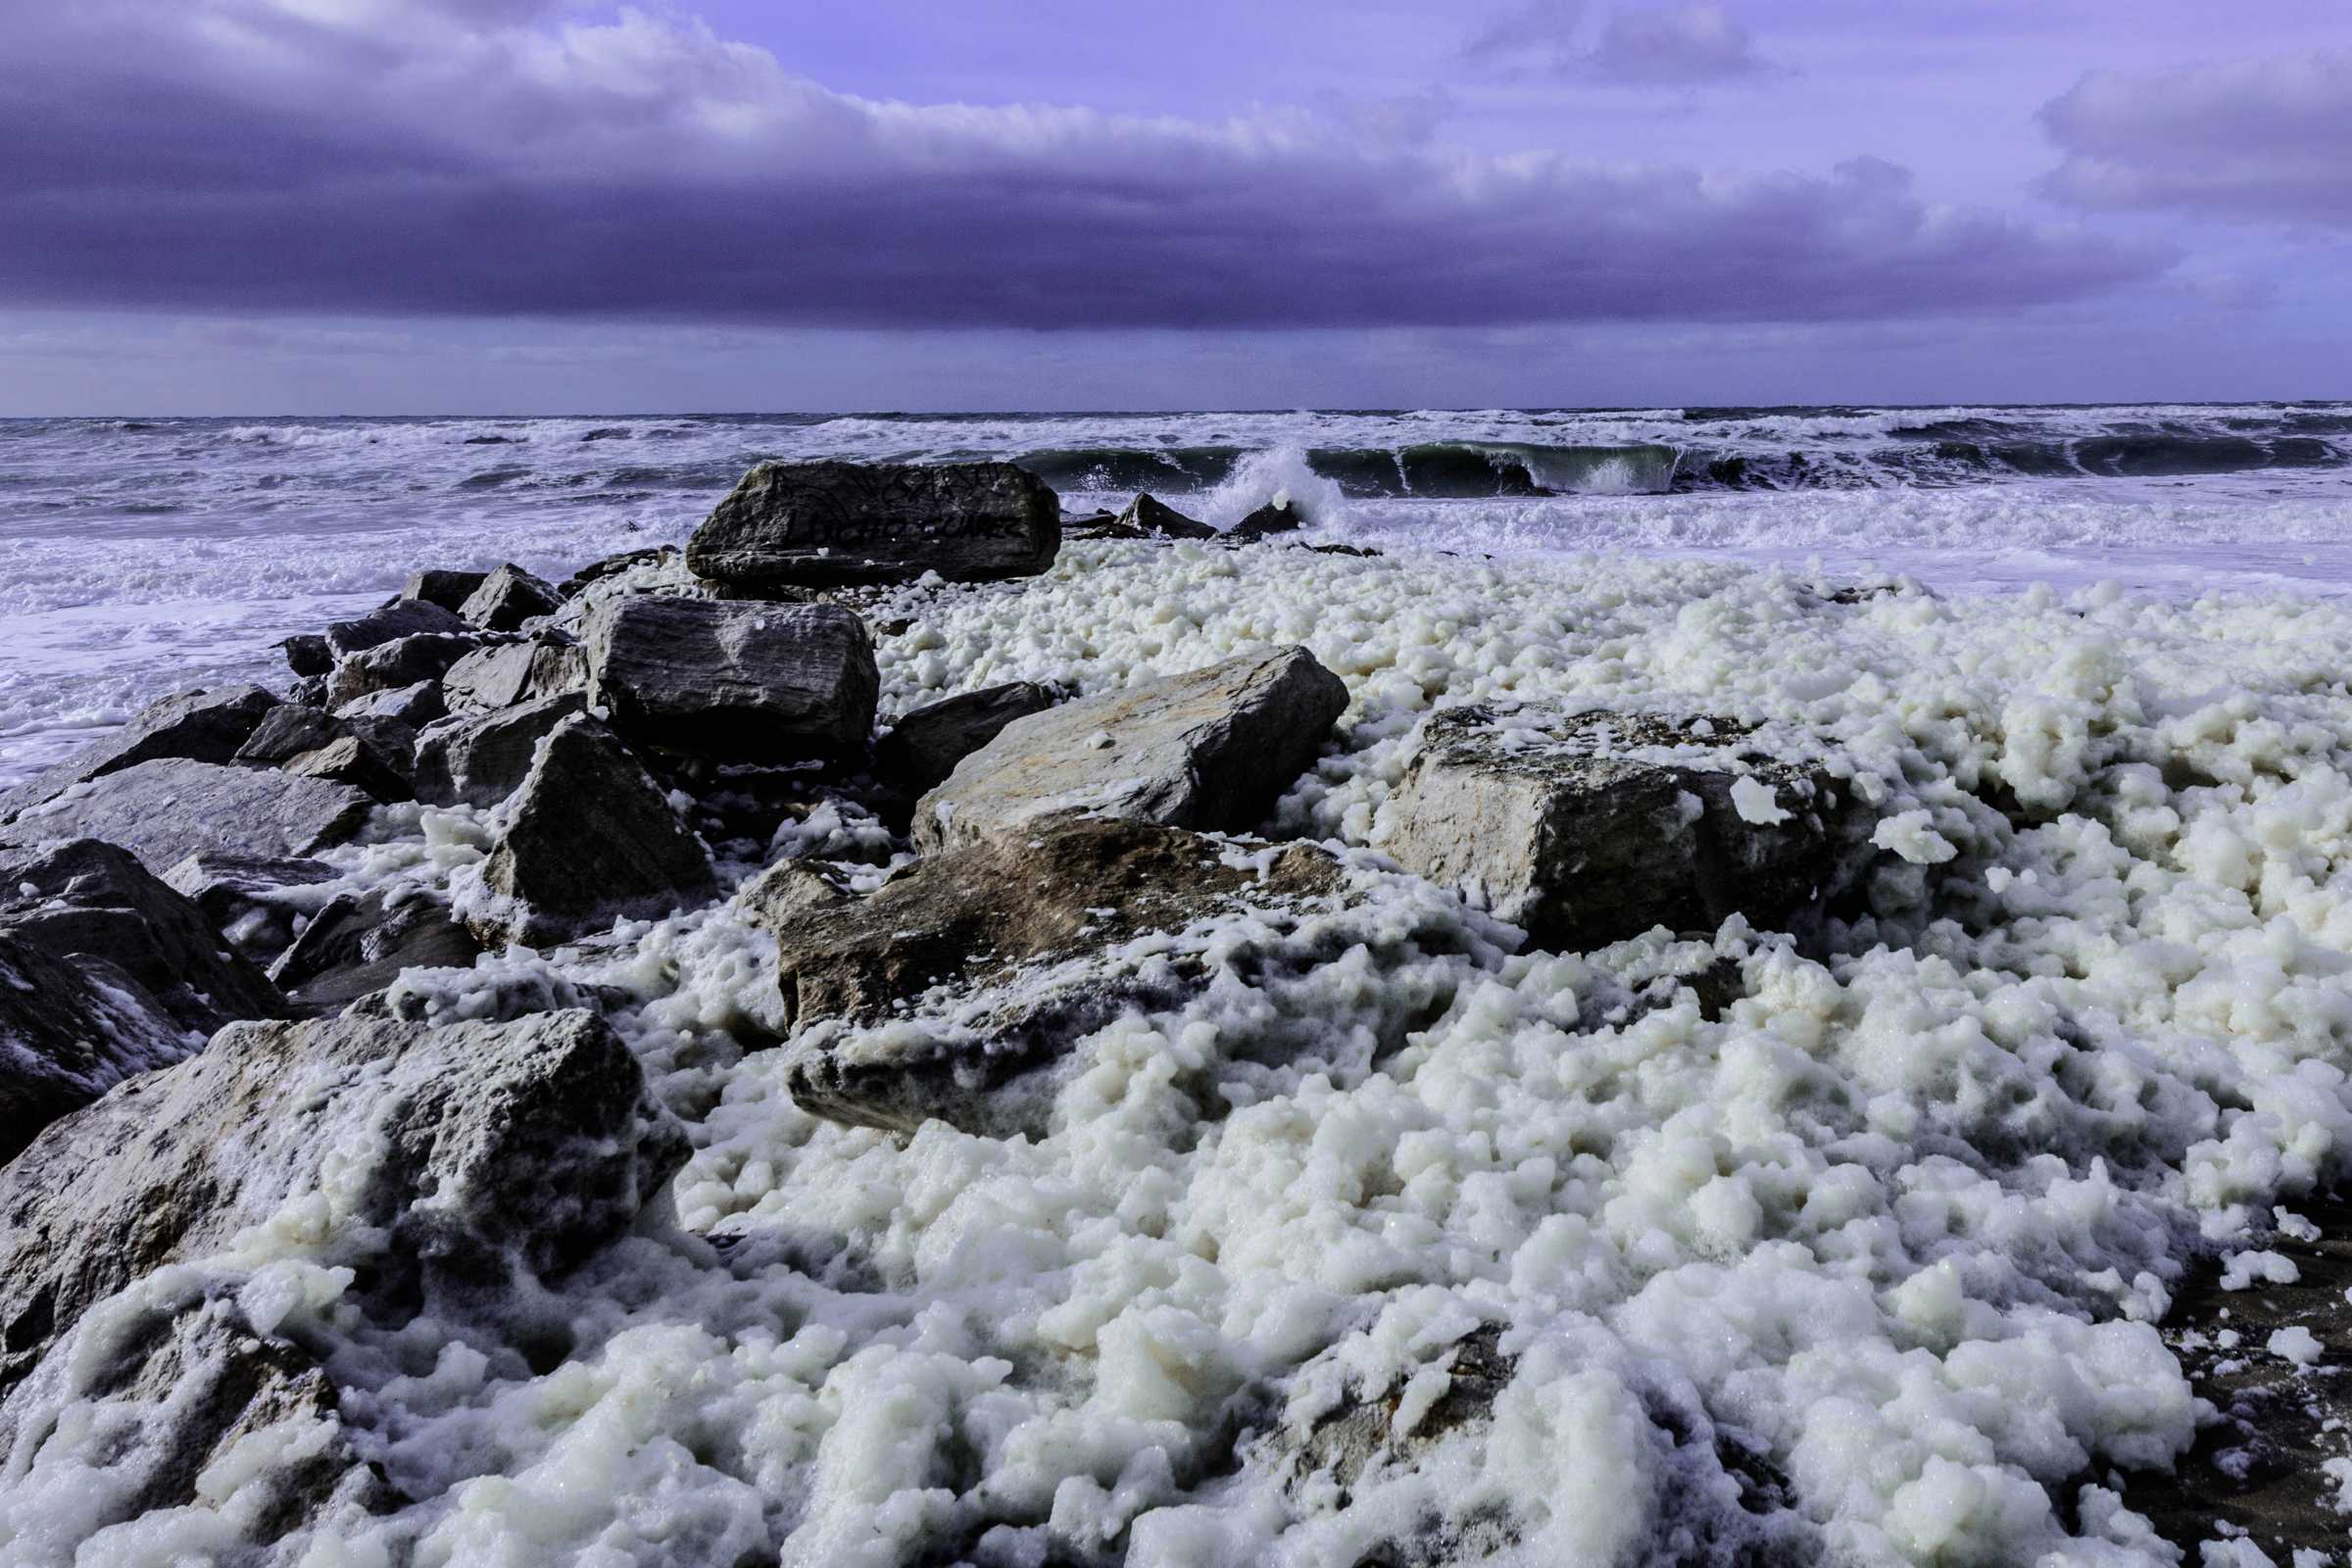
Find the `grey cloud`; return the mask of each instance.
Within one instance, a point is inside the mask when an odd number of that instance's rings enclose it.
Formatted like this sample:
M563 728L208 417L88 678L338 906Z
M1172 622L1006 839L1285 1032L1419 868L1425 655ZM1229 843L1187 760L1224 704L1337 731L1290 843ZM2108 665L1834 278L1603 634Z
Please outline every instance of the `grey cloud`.
M1764 74L1780 69L1759 52L1751 35L1723 6L1704 0L1673 6L1618 6L1593 17L1580 0L1534 0L1492 18L1464 48L1467 58L1500 68L1625 86L1690 85Z
M2352 224L2352 50L2336 49L2208 64L2158 74L2093 73L2040 112L2041 123L2066 156L2043 184L2048 193L2088 209L2163 209L2297 223Z
M245 30L192 27L177 8L145 11L142 53L69 21L20 29L21 63L1 83L0 300L37 305L369 315L600 317L900 327L1252 327L1501 323L1622 319L1782 320L1895 318L2012 308L2085 296L2161 272L2168 256L2070 229L1925 204L1893 167L1865 159L1822 174L1715 179L1685 169L1588 166L1557 155L1478 156L1293 111L1211 124L1047 107L923 106L854 99L793 76L764 52L632 12L610 24L482 24L392 7L332 25L255 0L206 0L210 17L233 13Z

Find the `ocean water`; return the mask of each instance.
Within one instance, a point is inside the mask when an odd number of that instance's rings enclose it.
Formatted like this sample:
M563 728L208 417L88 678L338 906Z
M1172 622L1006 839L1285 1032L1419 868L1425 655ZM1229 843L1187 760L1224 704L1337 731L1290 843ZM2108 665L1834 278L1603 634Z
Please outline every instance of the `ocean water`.
M0 785L27 774L164 693L201 679L280 677L272 642L383 597L413 568L517 563L551 574L630 546L683 539L746 468L761 459L1014 460L1054 483L1073 514L1119 506L1144 487L1213 522L1228 523L1278 492L1304 502L1324 535L1384 547L1555 558L1595 551L1712 557L1851 576L1912 575L1942 593L2109 581L2156 593L2340 594L2352 580L2352 403L2046 408L1842 408L976 415L704 416L649 418L55 419L0 420Z

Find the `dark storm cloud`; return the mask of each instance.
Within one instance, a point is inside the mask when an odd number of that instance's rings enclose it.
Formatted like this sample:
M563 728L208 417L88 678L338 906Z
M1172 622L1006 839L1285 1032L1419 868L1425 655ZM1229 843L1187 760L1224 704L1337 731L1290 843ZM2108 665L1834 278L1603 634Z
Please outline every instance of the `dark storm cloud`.
M919 106L854 99L793 76L764 52L627 11L613 23L528 25L485 24L477 8L372 0L205 0L172 9L98 0L20 30L18 64L1 76L0 297L18 303L369 313L666 317L884 326L1301 326L1672 318L1740 320L1865 318L2007 308L2079 297L2161 270L2162 256L1999 215L1929 208L1894 167L1861 159L1829 172L1723 180L1673 168L1594 167L1556 155L1480 156L1361 134L1333 118L1280 113L1214 124L1033 107Z
M2352 222L2352 50L2336 49L2208 64L2161 74L2093 73L2041 111L2041 123L2068 156L2045 183L2051 193L2085 207L2103 209L2175 209L2218 216L2336 224Z

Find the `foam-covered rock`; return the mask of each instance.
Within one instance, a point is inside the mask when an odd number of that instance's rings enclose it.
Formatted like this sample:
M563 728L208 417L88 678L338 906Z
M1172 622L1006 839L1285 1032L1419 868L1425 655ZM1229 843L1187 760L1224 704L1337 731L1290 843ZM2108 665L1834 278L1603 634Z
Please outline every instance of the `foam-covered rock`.
M1252 827L1312 762L1348 700L1346 685L1301 647L1292 647L1093 697L1014 720L919 802L912 826L917 845L934 848L1021 832L1047 817L1094 813L1200 830Z
M1544 946L1580 951L1662 925L1672 931L1712 931L1736 911L1759 927L1779 928L1836 890L1850 868L1851 837L1839 830L1853 800L1818 747L1717 717L1466 705L1430 715L1418 750L1386 807L1386 848L1408 867L1439 882L1463 884L1502 917L1525 926Z
M591 705L607 712L613 727L635 741L715 758L753 760L862 755L872 724L879 682L872 639L858 615L834 605L786 605L636 595L600 605L582 628Z
M817 586L905 582L931 572L956 582L1036 575L1052 566L1060 543L1059 505L1052 489L1026 470L1005 463L912 465L819 462L759 465L745 476L688 541L685 560L696 574L736 588L754 590L768 584Z
M121 729L96 742L0 798L0 824L73 787L150 760L175 759L220 763L229 761L280 700L259 685L245 684L183 691L150 705Z
M99 778L22 815L0 834L0 844L27 845L79 837L101 838L129 850L151 869L161 871L202 850L265 856L303 856L348 840L360 831L376 803L368 793L350 785L255 767L229 766L173 759L147 761Z

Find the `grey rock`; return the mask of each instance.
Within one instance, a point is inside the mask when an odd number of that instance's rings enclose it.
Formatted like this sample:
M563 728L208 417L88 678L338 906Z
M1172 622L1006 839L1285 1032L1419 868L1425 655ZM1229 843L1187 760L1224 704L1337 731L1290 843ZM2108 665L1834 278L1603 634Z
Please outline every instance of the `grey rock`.
M459 610L463 617L485 630L508 632L520 629L525 622L553 612L563 598L551 584L510 563L489 573Z
M1059 546L1059 507L1054 492L1032 474L1009 464L879 465L823 462L759 465L719 504L687 543L686 564L701 576L750 590L768 584L822 586L911 581L929 570L958 582L1037 575L1052 566Z
M256 966L234 952L223 952L219 934L200 907L116 845L82 838L38 850L0 850L0 934L69 962L100 958L128 975L178 1027L208 1035L231 1020L286 1016L285 1000Z
M685 1157L684 1132L652 1099L630 1050L590 1012L569 1011L503 1025L460 1024L437 1029L370 1018L231 1025L186 1061L122 1082L101 1100L49 1126L0 1175L0 1450L18 1406L9 1391L99 1301L172 1261L201 1256L320 1184L330 1166L348 1215L328 1251L363 1271L354 1298L399 1323L424 1311L495 1310L528 1280L561 1276L628 1225Z
M289 636L276 645L283 651L290 672L299 677L325 675L331 671L335 657L324 635L305 633Z
M416 740L415 787L417 798L430 804L492 807L507 799L528 773L537 746L563 719L585 710L585 697L575 692L547 697L487 712L454 715L423 728Z
M0 798L0 823L5 823L31 807L50 800L72 787L156 759L184 759L208 762L228 762L270 710L280 706L280 700L258 685L243 684L184 691L152 704L122 728L56 765Z
M871 729L879 684L871 637L859 616L836 606L730 602L656 596L629 596L599 606L583 628L591 706L607 710L613 727L637 742L716 758L753 760L861 756Z
M473 629L454 612L427 601L403 597L359 617L329 623L324 636L337 660L406 637L432 634L467 634Z
M673 544L624 552L599 560L571 574L557 588L561 598L570 600L591 584L621 573L648 566L658 566L682 560L682 552Z
M161 871L201 850L268 856L305 856L357 835L376 802L352 786L271 770L160 759L103 776L24 815L0 833L0 844L27 845L82 837L100 838L127 849L152 870Z
M1385 808L1386 849L1407 867L1440 883L1462 884L1547 948L1582 951L1663 925L1673 931L1711 931L1736 910L1762 929L1780 929L1839 887L1853 869L1848 822L1854 806L1818 752L1778 740L1768 748L1749 726L1700 715L1465 707L1439 711L1427 719L1419 747ZM1743 778L1770 795L1756 814L1786 813L1780 822L1748 820L1733 792Z
M342 737L348 730L337 716L318 709L288 703L270 711L234 755L233 761L274 767Z
M287 774L343 783L366 792L371 799L383 803L395 803L414 799L413 784L400 760L359 734L345 734L318 748L298 755L281 764Z
M295 939L295 924L317 906L318 899L302 890L335 879L337 872L324 862L310 858L257 856L208 851L189 856L162 874L165 883L193 902L209 925L241 954L260 963L275 959Z
M874 773L892 787L917 796L944 781L963 759L992 741L1010 721L1052 709L1063 694L1040 683L1016 682L954 696L913 710L901 717L874 747Z
M586 655L574 640L559 631L541 630L525 640L480 649L456 662L443 677L442 685L448 710L453 714L485 712L566 692L583 692L588 684Z
M278 766L291 773L347 783L367 791L375 800L388 803L412 799L415 734L409 725L390 718L349 717L289 704L270 714L237 755L238 762ZM353 705L354 712L366 712L366 703Z
M296 1007L309 1014L338 1011L351 1003L390 985L407 968L469 967L482 951L479 940L440 903L416 891L397 898L378 891L360 896L340 894L319 910L271 968L270 975Z
M465 603L483 583L489 573L482 571L427 568L412 573L402 590L401 598L429 603L454 612L461 612Z
M1253 825L1313 761L1330 729L1348 702L1345 684L1301 647L1293 647L1066 704L1011 722L918 803L912 826L918 848L932 849L1017 833L1050 816L1092 813L1199 829L1239 829Z
M121 1080L179 1060L203 1041L164 1013L159 1004L129 976L103 963L66 961L0 932L0 1164L13 1159L45 1126L97 1099Z
M667 797L610 729L583 714L563 719L548 736L518 790L507 831L484 866L484 885L505 903L491 923L495 932L524 942L558 941L607 926L618 917L658 915L707 901L716 890L708 853L698 838L679 819Z
M1278 854L1265 874L1224 862L1218 842L1179 830L1104 817L1043 822L1023 843L968 846L925 858L861 900L840 895L814 873L787 862L764 873L737 896L745 918L776 936L784 1018L799 1035L787 1067L787 1085L802 1109L845 1123L908 1131L930 1117L988 1135L1042 1131L1046 1096L1077 1038L1131 1007L1174 1004L1205 983L1208 967L1199 955L1165 954L1136 961L1104 955L1142 933L1178 931L1204 915L1241 907L1296 910L1329 901L1346 880L1329 854L1299 845ZM939 1015L938 1030L895 1030L888 1049L851 1049L852 1036L812 1026L836 1019L865 1025L927 1009Z
M1285 498L1264 505L1250 514L1228 530L1226 538L1238 542L1249 542L1297 531L1303 526L1305 519L1302 512Z
M376 692L345 703L335 710L336 716L348 720L389 720L415 731L446 715L447 707L440 679L426 678L410 685Z
M408 688L421 682L438 682L461 660L484 647L484 638L469 631L420 633L390 640L342 658L330 677L328 700L339 709L370 696Z
M327 675L307 676L289 684L285 697L288 703L304 706L323 708L327 704L331 677Z
M1158 500L1148 492L1142 492L1116 517L1113 527L1133 530L1133 536L1168 539L1208 539L1216 537L1216 529L1188 516Z

